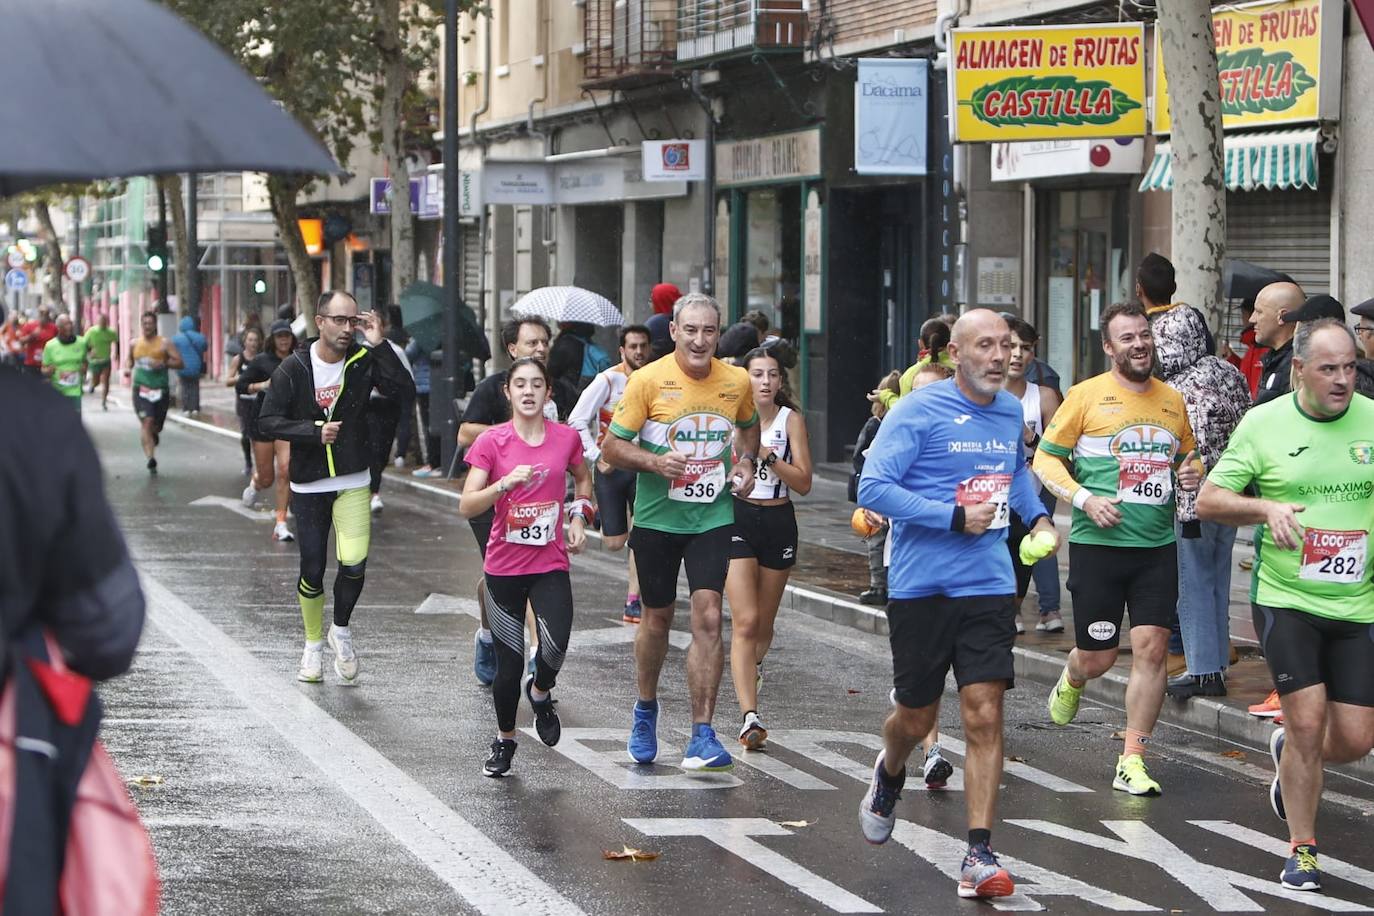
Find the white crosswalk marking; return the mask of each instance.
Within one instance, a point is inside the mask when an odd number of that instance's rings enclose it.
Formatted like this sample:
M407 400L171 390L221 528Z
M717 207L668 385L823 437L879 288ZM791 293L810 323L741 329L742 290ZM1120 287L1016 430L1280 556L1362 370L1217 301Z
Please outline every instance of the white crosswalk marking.
M1227 821L1209 820L1188 821L1194 825L1270 853L1280 858L1286 858L1289 854L1289 841L1269 836L1259 831ZM1319 852L1320 869L1323 875L1344 879L1365 888L1374 887L1374 872L1333 857L1324 851Z
M743 783L731 773L703 773L690 775L676 768L675 763L680 760L677 747L660 744L659 762L653 767L633 763L626 752L627 730L611 728L563 728L559 744L552 750L573 761L616 788L626 790L713 790L733 788ZM612 749L600 750L585 745L588 741L614 742ZM521 729L527 734L538 737L532 726ZM664 774L660 770L672 766L675 772Z
M701 836L831 909L841 913L881 913L881 909L805 868L753 839L757 836L791 836L793 832L765 819L755 818L626 818L624 823L650 836Z

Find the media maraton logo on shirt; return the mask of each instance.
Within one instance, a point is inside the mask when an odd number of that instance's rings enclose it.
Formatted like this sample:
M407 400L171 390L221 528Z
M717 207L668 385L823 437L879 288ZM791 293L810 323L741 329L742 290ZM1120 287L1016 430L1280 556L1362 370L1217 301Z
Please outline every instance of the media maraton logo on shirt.
M1374 464L1374 442L1366 441L1357 441L1349 443L1349 454L1353 462L1357 464L1366 465Z

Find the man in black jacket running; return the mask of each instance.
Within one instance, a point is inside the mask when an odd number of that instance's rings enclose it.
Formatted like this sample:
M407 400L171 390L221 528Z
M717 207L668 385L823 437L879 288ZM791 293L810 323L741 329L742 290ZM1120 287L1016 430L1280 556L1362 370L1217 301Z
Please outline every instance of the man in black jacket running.
M297 587L307 641L297 678L308 683L322 682L322 627L326 557L330 528L334 528L339 569L334 582L334 611L328 641L335 654L334 669L346 683L357 678L358 664L349 626L351 614L361 594L370 538L369 481L370 446L366 414L368 399L374 387L387 397L400 400L414 397L414 383L391 347L384 343L380 318L373 312L359 314L356 299L345 291L329 291L320 296L314 319L320 337L283 361L274 373L257 421L262 434L291 442L290 476L302 568ZM362 329L368 345L355 341L354 328Z

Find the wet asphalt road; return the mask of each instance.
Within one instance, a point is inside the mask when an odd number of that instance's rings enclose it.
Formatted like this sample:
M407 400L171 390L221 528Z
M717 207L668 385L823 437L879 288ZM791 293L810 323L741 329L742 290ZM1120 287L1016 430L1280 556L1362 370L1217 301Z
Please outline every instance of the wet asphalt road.
M302 640L295 595L296 545L270 542L270 512L251 518L223 504L191 504L208 496L235 501L244 484L236 442L168 423L159 452L160 475L147 476L131 414L87 401L87 424L100 450L112 499L149 594L149 620L134 671L102 688L106 704L104 739L126 778L153 783L132 788L158 849L166 913L677 913L972 912L990 905L957 900L953 884L966 829L961 792L907 789L894 841L881 848L864 844L855 817L887 708L890 662L885 639L798 615L782 619L766 668L761 714L773 734L768 754L739 754L734 774L690 778L675 767L688 729L681 633L664 672L659 765L632 768L623 754L634 691L630 628L619 622L622 561L593 548L573 566L577 611L572 648L557 690L565 736L557 749L546 748L529 732L521 741L512 778L492 781L479 772L495 728L489 695L470 671L479 554L451 502L411 491L385 490L386 508L374 521L366 589L352 622L362 672L357 686L341 686L326 660L326 684L305 686L293 680ZM1007 696L1007 771L993 843L1017 880L1019 894L996 907L1014 911L1349 912L1374 910L1374 850L1369 842L1374 786L1331 776L1319 826L1327 894L1286 896L1276 887L1287 833L1267 809L1268 754L1161 727L1151 768L1166 790L1162 799L1135 799L1109 789L1122 712L1087 706L1070 729L1048 726L1041 685L1025 683ZM727 669L716 724L727 740L738 716ZM961 762L955 696L949 693L943 723L954 763ZM660 853L654 862L606 861L602 851L627 846Z

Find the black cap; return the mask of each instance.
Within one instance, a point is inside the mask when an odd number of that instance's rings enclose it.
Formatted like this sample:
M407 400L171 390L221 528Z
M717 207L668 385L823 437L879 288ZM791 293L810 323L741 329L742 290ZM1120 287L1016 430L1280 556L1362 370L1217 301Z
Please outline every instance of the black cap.
M1310 297L1299 309L1286 312L1281 320L1286 323L1292 323L1327 318L1333 318L1345 321L1345 310L1339 301L1328 295L1322 294Z
M269 336L274 336L280 333L286 333L294 335L290 322L285 320L278 319L271 324Z
M1369 299L1349 309L1351 313L1364 318L1374 318L1374 299Z

